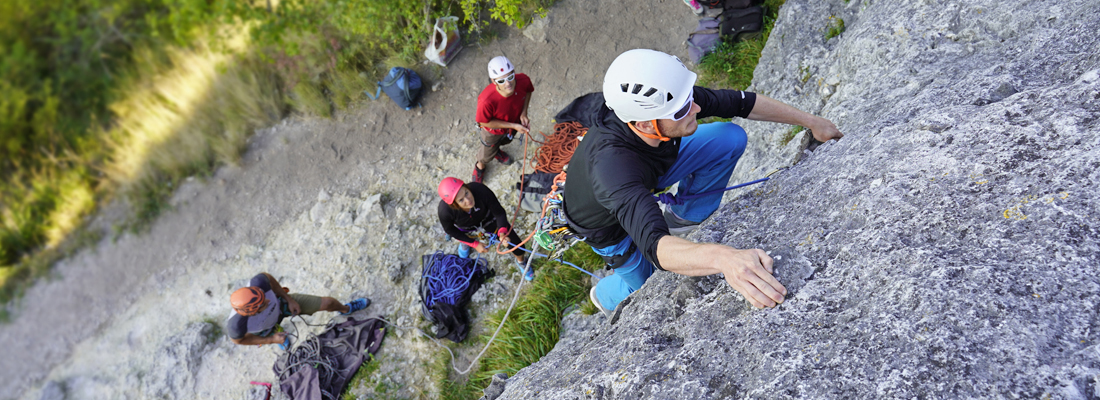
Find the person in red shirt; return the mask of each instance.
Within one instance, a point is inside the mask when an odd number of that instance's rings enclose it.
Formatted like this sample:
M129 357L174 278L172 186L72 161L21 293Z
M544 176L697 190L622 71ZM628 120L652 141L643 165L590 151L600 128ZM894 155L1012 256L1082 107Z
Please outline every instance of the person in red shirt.
M514 160L499 147L510 143L515 133L525 134L529 132L529 120L527 112L533 90L533 84L527 75L515 72L513 64L504 56L499 56L492 59L488 65L490 84L484 88L478 97L476 117L475 119L481 129L481 146L477 156L472 181L482 183L487 163L494 158L505 165L510 165Z

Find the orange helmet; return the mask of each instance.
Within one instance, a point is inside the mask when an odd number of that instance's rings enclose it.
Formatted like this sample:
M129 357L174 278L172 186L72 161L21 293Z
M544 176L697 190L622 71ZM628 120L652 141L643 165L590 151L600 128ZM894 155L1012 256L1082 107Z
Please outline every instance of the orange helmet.
M235 291L231 296L231 305L240 315L247 316L251 316L257 314L263 307L266 301L266 296L258 287L243 287Z

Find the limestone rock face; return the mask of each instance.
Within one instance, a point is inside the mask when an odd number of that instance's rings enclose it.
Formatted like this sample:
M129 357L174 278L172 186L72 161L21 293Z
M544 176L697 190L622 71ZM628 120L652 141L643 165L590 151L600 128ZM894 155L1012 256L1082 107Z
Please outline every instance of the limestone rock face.
M798 162L762 185L727 196L723 207L692 235L694 240L767 250L775 260L776 277L790 290L785 303L773 309L755 310L719 276L690 278L659 271L605 322L579 325L550 354L508 380L501 399L921 398L1100 398L1100 200L1100 38L1100 8L1092 1L912 1L908 2L787 0L757 70L754 90L834 121L847 136L803 154L800 144L807 132L784 144L788 125L746 122L751 143L731 183L756 179L771 170ZM844 19L846 31L827 41L823 35L831 19Z

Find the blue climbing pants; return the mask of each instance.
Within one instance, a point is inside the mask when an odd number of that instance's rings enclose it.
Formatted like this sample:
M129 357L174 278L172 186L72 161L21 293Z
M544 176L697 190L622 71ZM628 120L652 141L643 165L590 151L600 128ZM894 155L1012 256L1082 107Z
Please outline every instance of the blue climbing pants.
M658 179L658 188L664 188L679 182L677 196L685 196L725 188L739 159L746 148L747 136L743 128L727 121L700 125L695 134L682 139L678 158L667 173ZM643 255L641 249L637 249L621 265L613 270L613 274L600 280L596 287L595 296L602 306L612 311L626 297L640 288L652 274L655 268ZM701 222L708 218L719 207L723 193L686 200L684 205L672 206L672 211L685 220ZM592 248L598 255L611 257L624 254L631 247L632 239L628 237L618 244L602 248Z

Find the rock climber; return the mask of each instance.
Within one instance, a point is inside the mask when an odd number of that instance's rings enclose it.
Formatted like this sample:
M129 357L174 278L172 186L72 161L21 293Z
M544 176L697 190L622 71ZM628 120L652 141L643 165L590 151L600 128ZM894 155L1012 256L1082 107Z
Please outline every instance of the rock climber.
M606 314L643 285L656 268L694 277L723 273L726 281L755 307L771 307L783 302L787 289L772 275L773 259L760 249L738 249L714 243L695 243L672 234L686 235L717 210L723 194L719 193L692 199L662 210L653 194L678 183L678 197L724 188L748 141L744 128L728 121L698 125L697 118L715 116L726 118L736 117L799 125L809 128L816 139L822 142L844 136L831 121L799 110L763 95L736 90L715 90L694 86L697 76L676 57L654 50L636 49L620 54L607 69L602 89L605 105L597 110L600 126L591 129L570 160L563 208L572 228L615 270L590 290L590 300Z
M529 132L530 124L527 112L534 88L530 78L525 74L516 72L512 63L505 56L497 56L490 60L488 67L490 82L479 95L475 120L480 128L480 144L471 181L479 183L483 181L487 163L493 159L505 165L510 165L514 162L510 155L500 149L501 146L509 144L516 133L525 134Z
M279 344L284 350L290 342L286 332L276 332L285 317L302 314L311 315L319 311L339 312L344 316L362 310L371 303L368 298L359 298L344 305L332 297L321 297L303 294L291 294L270 274L263 272L253 277L248 286L237 289L230 296L231 307L235 310L228 319L226 325L227 334L235 344L250 345Z
M478 237L481 232L494 233L502 241L506 239L510 244L509 248L514 247L521 242L520 237L512 230L505 211L492 190L483 184L475 182L465 183L461 180L453 177L448 177L439 182L438 191L441 200L438 207L439 220L445 232L459 242L457 254L464 258L468 257L471 249L485 254L488 250ZM512 254L519 269L523 271L526 266L526 258L518 247ZM529 281L534 279L533 267L526 270L525 279Z

